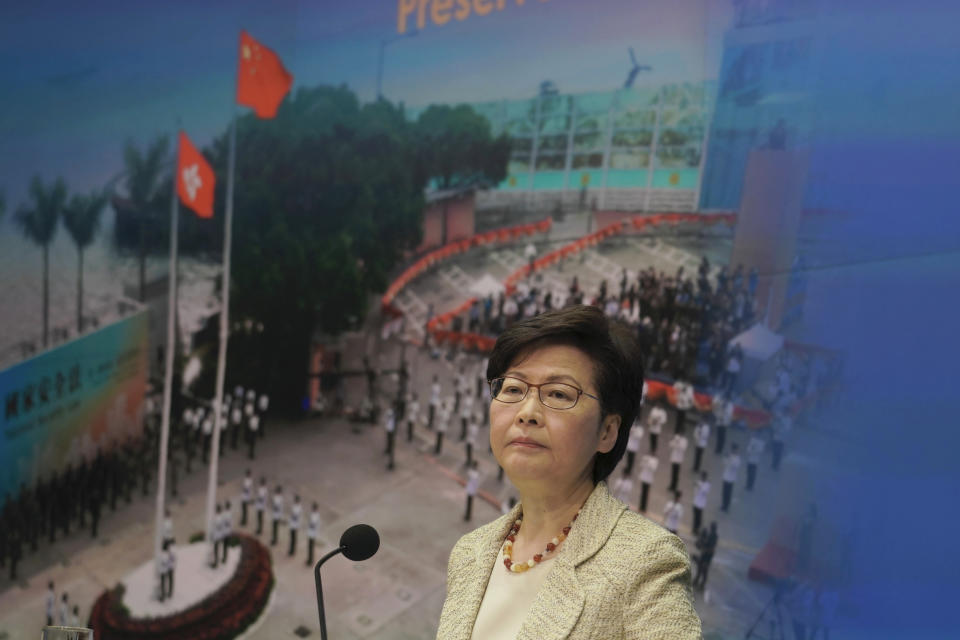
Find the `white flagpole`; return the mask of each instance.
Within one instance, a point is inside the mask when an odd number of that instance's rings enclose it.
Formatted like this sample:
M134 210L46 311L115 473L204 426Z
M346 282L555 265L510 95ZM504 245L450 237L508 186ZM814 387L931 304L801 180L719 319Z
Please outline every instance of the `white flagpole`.
M206 541L208 545L211 561L214 548L214 521L217 487L221 426L221 422L226 418L222 410L227 346L229 334L229 308L232 223L234 188L236 138L236 108L234 103L231 121L226 194L222 281L218 364L214 405L214 427L212 437L211 455L209 473L206 512Z
M178 215L177 172L179 168L177 159L178 155L175 151L171 201L170 262L168 280L168 303L167 336L165 356L164 391L159 449L157 496L155 518L154 563L155 569L154 598L160 598L161 553L165 504L166 471L171 410L174 358L176 346L176 333L175 329L176 307L178 243ZM179 144L174 148L179 149Z

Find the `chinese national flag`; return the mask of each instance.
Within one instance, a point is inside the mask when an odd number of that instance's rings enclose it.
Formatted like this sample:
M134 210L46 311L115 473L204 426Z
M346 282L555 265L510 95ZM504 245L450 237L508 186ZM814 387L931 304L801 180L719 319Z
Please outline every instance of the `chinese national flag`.
M177 169L177 193L183 204L191 209L202 218L213 218L213 212L215 176L212 168L203 156L192 144L186 135L181 131L179 135L179 145Z
M292 85L293 77L284 67L279 57L272 51L259 43L245 32L241 30L238 69L237 92L237 103L253 108L258 117L267 119L275 117L279 105Z

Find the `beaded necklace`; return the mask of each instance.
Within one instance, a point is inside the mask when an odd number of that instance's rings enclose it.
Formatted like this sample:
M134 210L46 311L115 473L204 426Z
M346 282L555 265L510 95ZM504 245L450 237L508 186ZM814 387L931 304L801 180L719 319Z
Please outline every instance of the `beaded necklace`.
M580 513L579 510L568 525L562 529L562 532L548 543L543 553L535 554L532 559L522 563L514 563L512 560L512 551L516 536L520 529L522 521L522 512L514 523L503 544L504 565L510 572L520 573L528 570L534 567L544 559L544 555L553 553L556 549L566 538Z

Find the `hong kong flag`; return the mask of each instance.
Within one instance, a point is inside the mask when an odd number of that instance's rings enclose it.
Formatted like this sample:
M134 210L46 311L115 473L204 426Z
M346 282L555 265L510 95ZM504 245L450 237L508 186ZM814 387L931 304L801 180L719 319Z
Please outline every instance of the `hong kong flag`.
M184 205L191 209L201 218L213 218L213 212L215 177L213 170L201 153L194 147L185 133L181 131L179 135L179 145L177 169L177 193Z
M278 107L292 85L293 77L284 67L279 57L272 51L258 42L244 31L241 31L238 66L237 95L236 99L239 104L251 107L258 117L266 119L275 117Z

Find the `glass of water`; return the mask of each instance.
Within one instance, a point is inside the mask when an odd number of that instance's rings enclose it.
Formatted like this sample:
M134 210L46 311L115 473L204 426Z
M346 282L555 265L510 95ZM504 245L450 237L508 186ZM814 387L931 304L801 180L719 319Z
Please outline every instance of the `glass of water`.
M48 626L42 629L41 640L93 640L94 634L91 629L78 627Z

